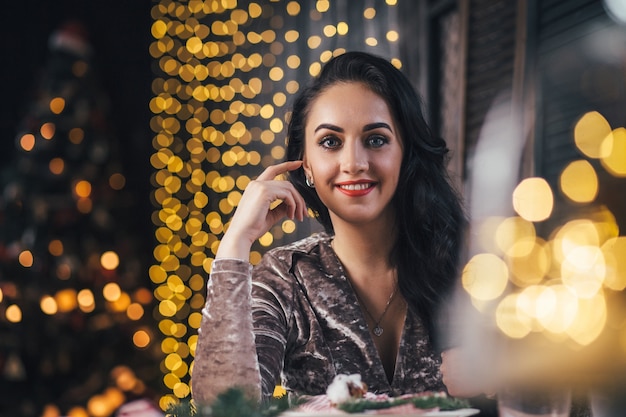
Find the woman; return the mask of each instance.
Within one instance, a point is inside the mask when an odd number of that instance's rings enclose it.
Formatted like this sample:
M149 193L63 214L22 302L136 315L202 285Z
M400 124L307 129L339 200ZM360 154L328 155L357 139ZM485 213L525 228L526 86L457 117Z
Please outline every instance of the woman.
M329 60L318 77L296 98L288 128L287 162L269 167L247 187L216 254L211 273L193 369L193 397L199 403L210 403L222 390L235 385L249 388L253 396L268 399L279 382L291 393L312 395L323 394L335 375L359 373L370 391L392 395L445 389L439 369L440 359L435 347L437 311L454 285L464 218L458 197L450 183L445 169L447 149L444 141L433 136L423 118L418 97L408 80L387 60L361 52L349 52ZM270 250L254 268L248 262L251 245L282 217L304 220L308 206L326 230L292 244ZM275 180L280 174L289 174L289 181Z

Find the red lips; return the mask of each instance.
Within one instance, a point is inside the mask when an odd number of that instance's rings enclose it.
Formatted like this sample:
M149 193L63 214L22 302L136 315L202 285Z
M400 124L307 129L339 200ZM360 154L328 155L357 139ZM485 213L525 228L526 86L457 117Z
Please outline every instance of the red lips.
M373 191L375 187L376 183L371 181L365 180L360 181L348 181L336 184L337 189L341 192L348 196L353 197L358 197L366 195Z

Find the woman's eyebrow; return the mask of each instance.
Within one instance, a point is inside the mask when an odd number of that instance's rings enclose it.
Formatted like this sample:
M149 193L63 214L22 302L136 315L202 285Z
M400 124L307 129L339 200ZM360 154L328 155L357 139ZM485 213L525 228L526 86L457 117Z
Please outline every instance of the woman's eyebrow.
M363 132L374 130L380 128L384 128L392 132L390 125L384 122L377 122L368 124L363 127ZM315 128L315 132L316 132L322 129L327 129L342 133L345 131L343 129L335 125L323 123Z
M364 132L380 128L384 128L390 131L391 132L393 132L389 124L382 122L376 122L378 123L373 123L365 125L363 129L363 133Z
M337 126L330 124L320 124L320 125L316 127L315 132L316 132L322 129L327 129L335 131L341 133L345 132L344 131L343 129Z

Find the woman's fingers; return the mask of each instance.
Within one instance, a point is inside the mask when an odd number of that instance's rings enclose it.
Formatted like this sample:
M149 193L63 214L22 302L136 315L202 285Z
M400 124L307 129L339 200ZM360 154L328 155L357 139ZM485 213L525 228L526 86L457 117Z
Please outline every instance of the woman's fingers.
M288 161L278 164L267 167L257 178L258 181L274 180L277 176L296 169L302 165L302 160L296 161Z

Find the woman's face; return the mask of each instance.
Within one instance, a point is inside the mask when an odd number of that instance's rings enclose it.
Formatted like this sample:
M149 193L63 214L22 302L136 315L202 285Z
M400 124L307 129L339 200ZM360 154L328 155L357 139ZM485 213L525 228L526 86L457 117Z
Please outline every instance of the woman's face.
M339 221L361 225L378 221L393 223L394 211L390 204L395 193L399 178L403 152L402 142L386 101L361 83L336 83L320 94L310 108L305 128L304 168L306 175L314 181L316 192L328 209L334 225Z

